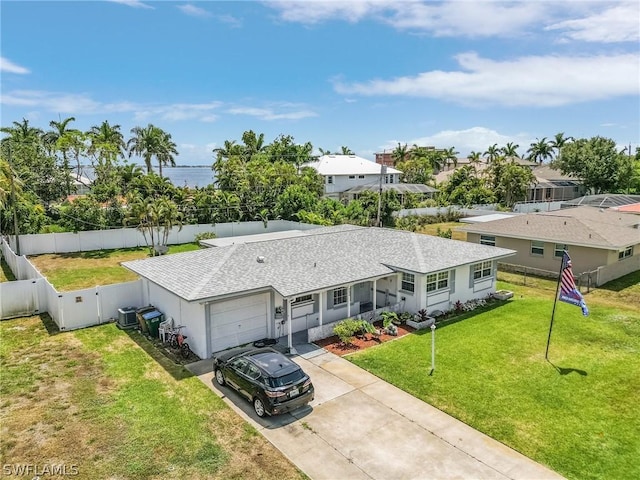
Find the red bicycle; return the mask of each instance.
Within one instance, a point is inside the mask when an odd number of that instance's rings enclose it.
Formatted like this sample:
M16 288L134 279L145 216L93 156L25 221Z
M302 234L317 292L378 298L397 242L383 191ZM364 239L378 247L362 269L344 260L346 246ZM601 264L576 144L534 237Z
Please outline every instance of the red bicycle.
M181 331L184 327L183 325L175 327L172 331L169 332L169 336L168 341L171 347L179 350L183 358L187 358L190 356L191 352L190 348L187 342L186 343L187 336L182 334Z

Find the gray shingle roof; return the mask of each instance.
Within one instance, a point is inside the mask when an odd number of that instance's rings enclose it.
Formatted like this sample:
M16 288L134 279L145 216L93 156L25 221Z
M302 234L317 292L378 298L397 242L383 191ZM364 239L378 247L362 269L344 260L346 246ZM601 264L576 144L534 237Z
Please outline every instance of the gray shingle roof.
M618 249L640 243L640 229L632 227L640 223L640 217L636 215L583 206L544 213L533 213L460 228L456 230L476 233L554 242L572 245L581 245L609 249Z
M453 268L457 266L513 255L515 251L397 230L346 226L311 229L306 236L213 248L122 263L125 267L189 301L195 301L267 288L273 288L285 297L289 297L383 276L398 270L406 270L421 274ZM257 262L258 257L264 257L264 262Z

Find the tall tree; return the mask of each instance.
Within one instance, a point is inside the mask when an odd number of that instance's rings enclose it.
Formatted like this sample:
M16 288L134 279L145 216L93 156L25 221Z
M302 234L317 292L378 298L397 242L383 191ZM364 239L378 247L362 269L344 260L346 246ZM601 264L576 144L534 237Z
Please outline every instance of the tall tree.
M573 137L565 137L564 132L560 132L555 134L553 139L550 141L550 145L557 158L563 146L570 142L574 140Z
M508 158L515 158L519 157L517 150L519 147L519 145L512 142L510 142L505 145L501 150L504 156Z
M442 153L443 162L449 167L452 163L455 169L456 166L457 167L458 158L457 156L459 152L455 151L455 147L450 147L449 149L445 149Z
M487 163L491 163L497 158L501 155L501 150L498 146L497 144L492 144L483 154L483 156L487 159Z
M346 146L342 146L341 149L341 154L344 155L354 155L354 153L350 148Z
M399 142L397 146L391 153L392 158L394 166L395 166L399 163L406 161L408 159L409 155L408 145L406 143L402 146Z
M584 185L596 194L611 192L616 192L625 185L624 177L627 154L618 152L615 142L611 139L598 136L589 139L579 139L564 145L561 150L559 157L554 161L554 166L560 169L562 173L582 179Z
M553 156L553 150L550 143L547 140L545 136L541 139L536 139L536 141L531 143L530 147L527 151L529 160L542 163Z
M129 152L129 157L135 154L143 158L148 174L152 172L152 160L154 156L158 162L160 176L162 176L162 165L175 165L173 155L177 155L176 145L171 141L171 135L159 128L149 123L147 127L135 127L131 129L132 136L127 143L127 147Z

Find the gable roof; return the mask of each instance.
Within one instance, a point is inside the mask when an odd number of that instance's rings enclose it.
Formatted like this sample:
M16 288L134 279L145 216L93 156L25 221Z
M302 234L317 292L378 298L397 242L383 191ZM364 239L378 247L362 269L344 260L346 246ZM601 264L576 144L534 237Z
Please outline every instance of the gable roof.
M640 229L633 227L640 224L640 219L634 215L584 206L548 212L527 214L480 224L457 228L458 231L532 240L539 240L572 245L578 245L615 250L640 243Z
M125 267L189 301L202 301L213 298L272 288L285 297L289 297L386 276L399 270L422 274L454 268L458 266L506 257L516 253L511 250L452 240L404 231L380 228L369 228L344 225L309 230L307 235L282 239L232 245L121 263Z
M355 155L323 155L316 161L307 163L303 165L317 170L319 174L324 175L373 175L381 175L381 165L374 162ZM403 172L391 167L386 167L386 174L399 174Z

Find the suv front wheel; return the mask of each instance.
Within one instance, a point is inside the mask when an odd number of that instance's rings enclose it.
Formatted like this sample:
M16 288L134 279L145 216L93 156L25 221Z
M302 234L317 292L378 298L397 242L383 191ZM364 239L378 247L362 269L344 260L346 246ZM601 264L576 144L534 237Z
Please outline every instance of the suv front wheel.
M265 408L263 403L261 399L259 398L255 398L253 402L254 409L258 417L264 417L266 412L265 413Z
M216 369L215 373L215 377L217 382L220 386L224 386L226 382L225 381L224 375L222 371L220 369Z

